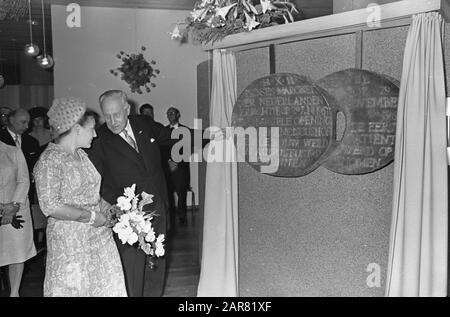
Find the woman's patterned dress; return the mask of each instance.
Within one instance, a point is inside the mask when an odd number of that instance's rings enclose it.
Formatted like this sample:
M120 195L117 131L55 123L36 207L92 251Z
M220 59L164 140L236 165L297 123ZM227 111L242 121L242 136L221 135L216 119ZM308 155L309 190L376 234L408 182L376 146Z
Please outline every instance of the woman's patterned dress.
M64 204L100 213L100 189L101 177L85 152L80 149L76 151L82 160L77 160L72 154L63 151L59 145L50 143L41 156L34 169L37 192L40 206L44 214L48 216L47 237L47 255L44 288L44 296L81 296L85 297L100 296L127 296L123 271L118 251L110 228L104 227L96 228L88 224L75 221L60 220L52 217L52 213Z

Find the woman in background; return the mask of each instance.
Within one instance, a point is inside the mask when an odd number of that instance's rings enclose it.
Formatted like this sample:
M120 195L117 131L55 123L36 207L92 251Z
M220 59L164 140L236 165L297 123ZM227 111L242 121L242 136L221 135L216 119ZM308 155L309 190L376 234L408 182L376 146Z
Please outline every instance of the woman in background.
M19 148L0 142L0 211L1 215L0 238L0 267L8 264L9 277L11 288L10 297L19 297L19 292L24 266L24 262L36 255L36 250L33 241L33 232L28 197L29 183L29 174L26 162L23 153ZM22 228L18 227L13 227L14 219L18 217L22 218Z
M44 214L48 216L47 235L47 255L44 285L44 296L126 296L125 281L118 251L112 236L112 230L107 227L106 208L107 204L103 205L99 195L101 177L82 148L90 148L92 139L96 136L94 119L81 100L72 98L55 99L48 113L50 124L58 135L54 143L50 143L42 154L34 170L38 200Z
M41 147L49 143L52 139L52 135L48 125L48 120L47 113L48 109L41 107L35 107L29 110L30 116L30 124L29 135L33 136L34 138L38 140Z
M34 107L29 110L30 118L30 125L28 134L38 140L40 148L40 154L44 151L49 142L53 139L51 131L49 128L47 115L48 109L41 107ZM47 223L47 219L43 214L38 203L35 188L34 181L32 178L31 182L29 196L33 221L33 225L35 233L35 242L38 253L45 250L45 230Z

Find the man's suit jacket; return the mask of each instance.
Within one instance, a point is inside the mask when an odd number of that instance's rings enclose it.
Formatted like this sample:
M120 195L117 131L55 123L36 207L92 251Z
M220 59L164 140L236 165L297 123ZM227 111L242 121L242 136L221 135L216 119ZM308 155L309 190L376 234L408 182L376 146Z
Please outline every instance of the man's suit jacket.
M116 204L118 197L123 195L124 188L136 184L136 195L144 191L155 196L149 210L154 211L159 215L155 220L155 228L158 234L166 231L165 223L168 206L168 200L165 177L161 164L160 144L171 144L170 131L154 121L150 117L133 115L128 118L135 137L139 153L134 150L120 135L112 133L104 123L97 131L97 136L94 140L91 149L87 150L89 157L98 170L102 177L101 196L111 204ZM163 222L163 227L158 225Z
M177 162L179 171L177 169L174 173L169 171L168 175L171 175L171 182L175 181L179 184L170 184L173 190L180 187L184 190L188 189L190 185L190 166L189 162L185 162L186 161ZM167 160L171 159L171 154L172 146L163 146L162 150L163 152L163 159L167 161ZM193 144L194 140L194 131L188 127L184 125L179 123L178 126L183 127L189 130L191 135L191 153L193 152L194 148ZM169 129L171 133L174 129L169 126L171 125L166 125L165 128ZM181 140L182 136L178 139ZM177 140L173 141L177 143Z

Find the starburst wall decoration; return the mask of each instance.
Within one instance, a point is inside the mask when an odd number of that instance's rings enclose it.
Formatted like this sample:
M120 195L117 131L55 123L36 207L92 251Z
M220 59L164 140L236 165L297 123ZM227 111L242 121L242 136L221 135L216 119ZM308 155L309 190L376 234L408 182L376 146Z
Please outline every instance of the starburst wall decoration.
M152 82L152 78L156 78L156 75L160 73L160 70L153 68L156 63L153 59L149 63L145 58L143 54L147 47L142 46L140 52L136 54L129 54L121 51L115 56L122 61L122 65L115 69L111 69L110 71L113 75L118 76L128 84L132 93L142 94L144 89L147 93L151 92L151 88L156 87L156 84Z

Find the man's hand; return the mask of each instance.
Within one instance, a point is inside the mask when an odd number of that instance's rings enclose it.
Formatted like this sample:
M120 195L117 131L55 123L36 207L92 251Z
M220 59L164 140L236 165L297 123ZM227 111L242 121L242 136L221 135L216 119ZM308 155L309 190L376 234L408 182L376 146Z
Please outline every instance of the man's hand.
M178 163L175 162L171 160L168 160L169 171L170 170L172 172L176 171L178 167Z

